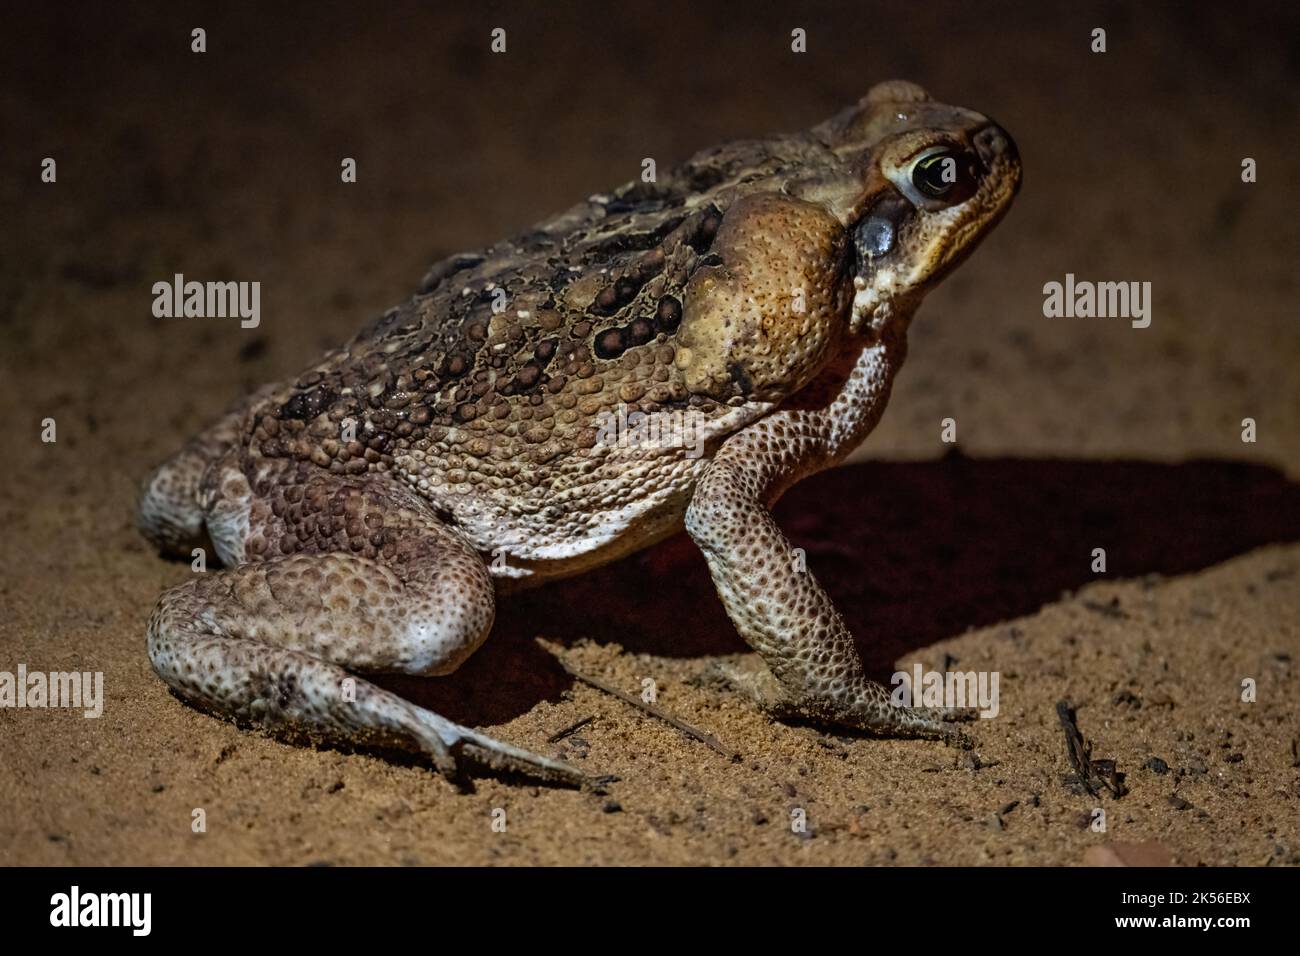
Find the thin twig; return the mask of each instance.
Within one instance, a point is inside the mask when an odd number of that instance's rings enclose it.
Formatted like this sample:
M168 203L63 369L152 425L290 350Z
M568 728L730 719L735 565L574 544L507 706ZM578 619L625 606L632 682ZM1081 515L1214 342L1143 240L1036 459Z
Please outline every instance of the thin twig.
M668 723L687 735L703 743L711 749L733 761L740 761L740 755L724 746L713 736L690 725L655 706L647 703L612 686L575 670L565 661L557 656L556 658L561 667L575 679L617 698L638 709Z
M1122 781L1123 775L1117 772L1116 761L1109 759L1091 759L1092 745L1079 730L1074 707L1066 700L1060 700L1055 707L1065 735L1068 760L1086 791L1096 797L1101 787L1105 787L1118 799L1128 792Z
M1079 730L1074 710L1068 701L1062 700L1056 703L1057 716L1065 735L1068 761L1083 786L1090 795L1096 796L1096 790L1091 778L1090 767L1090 746Z
M593 715L582 719L571 725L555 733L548 738L548 743L556 743L572 735L595 720L597 718Z

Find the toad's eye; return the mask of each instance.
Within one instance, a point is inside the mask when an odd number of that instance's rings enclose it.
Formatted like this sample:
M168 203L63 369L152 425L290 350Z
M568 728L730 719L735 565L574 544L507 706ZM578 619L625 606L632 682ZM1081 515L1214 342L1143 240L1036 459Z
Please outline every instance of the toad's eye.
M946 149L941 149L922 155L914 164L911 174L911 182L921 196L927 199L949 205L954 205L964 201L976 192L977 184L975 175L976 165L974 157L964 153Z

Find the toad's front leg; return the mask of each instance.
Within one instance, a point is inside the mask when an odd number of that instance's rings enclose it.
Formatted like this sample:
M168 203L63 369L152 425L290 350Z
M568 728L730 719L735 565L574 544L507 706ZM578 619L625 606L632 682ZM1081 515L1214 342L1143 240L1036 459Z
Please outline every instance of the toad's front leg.
M836 398L825 407L782 410L727 440L698 483L686 519L687 529L706 558L716 589L741 636L761 655L775 680L758 697L770 712L849 726L886 736L942 738L965 744L969 742L947 722L945 711L896 705L887 689L867 677L846 623L816 579L794 559L794 550L770 514L768 504L799 478L835 463L875 424L886 400L894 366L885 347L865 351Z

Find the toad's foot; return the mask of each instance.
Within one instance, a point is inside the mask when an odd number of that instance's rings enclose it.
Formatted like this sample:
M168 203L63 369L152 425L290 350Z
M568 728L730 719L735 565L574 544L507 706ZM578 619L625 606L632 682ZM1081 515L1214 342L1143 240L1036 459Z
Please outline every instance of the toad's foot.
M791 695L765 665L750 666L720 660L710 667L710 676L719 679L732 689L751 699L769 716L782 721L807 721L844 726L880 736L942 740L951 745L969 749L974 745L972 739L951 722L972 720L979 712L966 708L903 707L893 701L887 688L867 680L858 696L863 703L847 708L838 702L830 705L814 699L801 701Z

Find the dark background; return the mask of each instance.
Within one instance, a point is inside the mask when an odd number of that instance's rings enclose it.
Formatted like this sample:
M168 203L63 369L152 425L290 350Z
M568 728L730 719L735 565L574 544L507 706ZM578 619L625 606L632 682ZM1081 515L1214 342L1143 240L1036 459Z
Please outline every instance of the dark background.
M86 735L84 723L12 723L17 802L42 821L12 834L26 861L168 859L169 844L134 851L115 834L143 826L104 792L160 794L226 746L254 748L252 781L283 767L290 797L311 790L324 757L249 737L180 707L147 670L142 626L157 593L189 572L155 557L131 529L134 489L148 470L248 388L290 374L410 292L433 259L486 244L638 173L646 155L664 167L718 141L810 126L892 76L919 81L939 99L990 114L1018 141L1026 183L1008 219L920 311L892 406L857 466L806 482L781 503L779 517L851 621L873 672L885 677L905 652L1034 612L1092 581L1087 554L1105 545L1113 578L1190 574L1268 543L1300 540L1300 325L1296 320L1300 16L1290 4L641 4L90 5L5 3L0 55L0 396L11 431L0 501L4 660L106 669L113 704L78 764L50 766L51 734ZM660 668L664 679L694 680L714 656L743 652L689 543L679 538L609 569L506 602L489 645L449 682L400 682L402 689L456 719L474 723L541 722L571 683L531 640L542 632L568 646L591 637L609 667ZM1153 326L1134 331L1125 320L1043 318L1041 286L1070 272L1082 279L1153 282ZM262 281L262 321L154 319L150 286L178 271L192 278ZM204 849L220 862L305 860L315 832L271 793L246 818L283 836ZM389 774L373 801L401 801L415 789L450 814L424 771L335 754L341 773ZM590 859L674 859L726 849L698 834L620 857L594 836ZM1015 841L988 852L1041 862L1072 861L1074 850ZM484 861L482 845L454 842L415 854L419 860ZM1114 681L1067 668L1075 695L1106 702ZM506 859L575 859L571 842L542 842ZM207 780L208 800L250 801L248 783ZM1202 640L1229 644L1252 625L1235 618ZM1296 633L1273 627L1264 601L1254 623L1287 647ZM923 845L880 860L936 861L945 853ZM323 827L372 813L371 803L319 816ZM740 798L706 781L701 800L720 809ZM880 743L870 759L914 761L918 752ZM784 859L784 849L756 851L732 832L741 859ZM942 418L958 420L959 452L938 441ZM59 422L56 446L35 440L45 416ZM58 159L58 185L39 183L42 157ZM359 183L339 183L342 157L358 159ZM490 30L507 29L508 53L488 53ZM337 859L395 860L349 845ZM1090 30L1107 29L1108 53L1090 53ZM792 28L807 29L808 53L790 53ZM1242 444L1240 421L1257 419L1259 443ZM190 53L192 27L207 29L207 53ZM1258 160L1259 182L1240 182L1244 156Z

